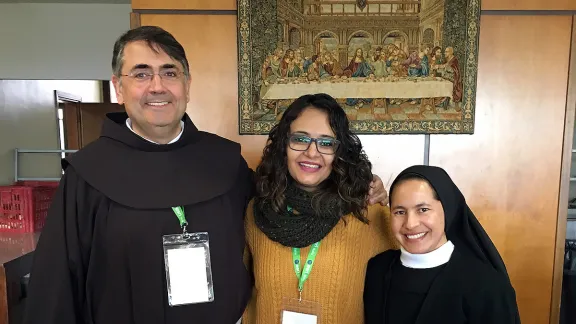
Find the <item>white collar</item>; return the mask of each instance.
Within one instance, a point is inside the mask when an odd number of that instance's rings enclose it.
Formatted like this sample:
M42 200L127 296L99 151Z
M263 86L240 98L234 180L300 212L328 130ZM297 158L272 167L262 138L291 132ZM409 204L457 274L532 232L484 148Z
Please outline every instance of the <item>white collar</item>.
M126 121L126 126L133 132L137 135L146 140L150 142L156 144L160 144L144 137L136 133L132 128L132 126L130 118L127 118ZM181 129L180 133L171 141L168 143L166 144L170 144L174 143L179 140L183 133L184 127L184 122L182 121L180 121Z
M454 250L454 244L450 241L448 241L440 247L433 251L423 254L411 254L401 247L401 252L400 259L403 266L410 268L419 269L423 269L436 267L444 264L449 261Z

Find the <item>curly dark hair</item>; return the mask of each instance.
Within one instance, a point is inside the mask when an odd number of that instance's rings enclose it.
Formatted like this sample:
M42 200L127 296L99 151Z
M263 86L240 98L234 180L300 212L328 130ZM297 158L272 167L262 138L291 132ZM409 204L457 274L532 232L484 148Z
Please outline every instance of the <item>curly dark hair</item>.
M326 94L321 94L305 95L292 102L282 116L281 120L270 131L268 140L263 152L262 160L255 172L258 200L269 200L276 213L285 208L284 203L285 191L290 181L294 181L289 173L287 163L287 150L291 124L306 109L316 109L327 113L331 128L340 142L332 164L332 171L330 175L313 194L313 206L317 210L318 206L315 202L322 201L327 198L339 198L345 210L351 211L354 216L367 224L368 220L364 215L367 209L367 198L373 176L371 170L372 166L362 147L360 140L350 129L348 119L344 110L335 99Z

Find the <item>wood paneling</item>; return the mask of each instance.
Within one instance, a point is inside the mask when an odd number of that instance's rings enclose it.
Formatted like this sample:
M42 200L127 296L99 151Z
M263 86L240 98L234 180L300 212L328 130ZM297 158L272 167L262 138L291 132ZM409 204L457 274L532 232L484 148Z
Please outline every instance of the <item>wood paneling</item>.
M267 136L238 135L238 110L236 16L184 15L152 15L142 14L140 18L143 25L158 25L172 33L184 46L190 63L192 79L191 98L187 111L197 126L201 129L218 134L242 144L244 155L251 167L257 167ZM368 135L360 137L374 166L372 171L381 177L385 185L391 176L395 176L404 168L412 164L422 163L423 159L424 139L423 135L405 135L383 136Z
M481 9L484 10L576 10L576 0L481 0Z
M574 154L572 153L576 112L576 17L574 15L572 23L572 35L571 44L575 44L571 48L566 110L563 145L560 187L558 210L557 230L555 256L553 279L551 308L550 323L559 323L562 290L563 273L565 253L565 243L567 228L567 209L569 197L571 168Z
M165 0L161 1L157 0L132 0L132 9L136 10L143 9L183 10L237 10L237 0ZM572 0L481 0L481 10L576 10L576 1Z
M462 190L473 210L502 254L516 290L523 324L540 324L549 322L559 190L571 30L571 16L483 16L481 20L476 124L474 135L432 135L431 141L430 164L444 167Z
M81 141L80 142L82 148L99 138L102 130L102 124L106 118L106 114L112 112L125 112L124 106L116 103L78 103L79 115L80 136Z
M157 9L180 10L236 10L237 6L237 0L160 0L132 0L132 9Z
M473 209L503 255L516 289L523 323L547 323L549 319L555 249L560 177L571 27L571 16L482 16L476 122L475 135L432 135L430 164L444 166L463 191ZM186 49L192 73L191 99L187 111L200 129L215 133L243 144L243 153L252 168L259 162L266 136L238 136L238 114L236 17L220 15L174 15L140 14L141 25L158 25L173 33ZM374 165L374 173L380 175L385 183L408 165L423 163L424 136L389 136L367 135L361 137L367 153Z

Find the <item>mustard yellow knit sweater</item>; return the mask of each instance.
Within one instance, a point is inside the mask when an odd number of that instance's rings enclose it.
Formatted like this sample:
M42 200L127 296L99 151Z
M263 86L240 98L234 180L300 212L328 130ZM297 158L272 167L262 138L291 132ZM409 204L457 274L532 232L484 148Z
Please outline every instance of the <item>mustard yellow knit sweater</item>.
M365 273L368 260L379 253L396 246L390 234L389 220L390 214L388 207L375 205L369 207L367 217L371 223L366 224L351 215L345 216L346 224L341 220L322 241L310 275L303 288L302 299L319 303L321 308L320 324L364 324L363 307L363 296ZM248 261L254 271L255 285L252 298L243 316L242 324L280 324L283 297L298 298L297 281L293 265L291 249L269 239L255 224L251 202L248 207L245 222L248 253ZM306 260L310 247L301 248L301 259Z

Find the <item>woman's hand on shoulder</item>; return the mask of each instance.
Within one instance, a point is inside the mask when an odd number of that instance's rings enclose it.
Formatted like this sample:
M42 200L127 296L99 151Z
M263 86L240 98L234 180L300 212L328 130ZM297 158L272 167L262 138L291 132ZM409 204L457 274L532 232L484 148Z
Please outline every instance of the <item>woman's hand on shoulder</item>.
M371 183L368 197L368 201L369 205L373 205L378 203L384 206L388 205L388 194L385 188L381 179L378 175L374 175Z

